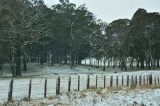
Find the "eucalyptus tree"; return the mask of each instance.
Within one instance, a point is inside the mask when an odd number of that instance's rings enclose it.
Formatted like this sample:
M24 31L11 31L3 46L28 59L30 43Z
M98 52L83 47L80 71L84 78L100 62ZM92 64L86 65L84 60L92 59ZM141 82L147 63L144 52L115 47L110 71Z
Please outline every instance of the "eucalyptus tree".
M107 49L105 44L106 40L106 36L104 35L105 31L104 30L106 26L107 25L103 22L101 21L103 20L96 20L95 24L93 24L93 31L94 29L91 39L91 45L93 52L93 54L92 54L94 58L98 61L98 68L99 66L100 60L103 60L104 59L104 64L106 60L105 61L104 57L106 57L107 53L105 53L106 49Z
M93 25L94 18L93 14L86 9L85 5L82 5L77 8L76 9L76 5L66 0L61 0L59 4L51 6L53 7L53 11L56 11L53 21L54 24L53 28L55 36L55 45L57 45L54 50L59 52L56 54L61 56L59 57L63 57L63 55L65 59L65 63L67 63L67 60L69 60L71 65L71 69L75 64L81 64L81 60L89 56L90 50L90 37L93 32L92 23ZM60 27L55 27L58 26ZM68 57L70 58L67 58Z
M52 6L52 7L54 14L52 22L53 24L52 28L54 32L54 38L55 36L54 42L55 46L53 47L52 56L54 56L54 59L56 59L58 64L59 62L61 65L64 59L64 63L67 64L69 60L69 55L71 59L72 57L73 59L73 55L72 51L74 51L71 49L72 43L72 34L71 30L74 20L75 11L76 5L72 3L71 3L67 0L60 0L60 3ZM71 64L71 60L70 58L70 62ZM73 61L72 62L73 64Z
M143 68L145 67L145 63L143 62L146 62L146 65L148 68L149 69L154 66L155 62L156 59L158 65L159 63L159 55L156 53L160 52L158 50L159 46L159 36L158 38L159 32L159 28L160 22L159 24L160 17L159 13L149 13L144 9L138 9L135 13L131 21L130 26L128 32L128 39L132 45L130 47L130 51L133 51L131 55L137 58L137 61L138 65L136 66L139 66L139 62L141 64L141 68Z
M87 8L86 9L85 5L80 5L76 10L75 16L75 20L73 28L73 34L74 40L73 38L73 43L75 50L75 61L79 64L81 64L81 61L87 57L89 57L91 54L91 46L92 46L91 42L91 38L95 31L94 28L95 17L94 17L93 13L89 12Z
M8 42L5 42L9 40L4 38L6 37L4 36L7 36L6 32L5 34L6 30L4 30L8 28L7 19L9 19L8 15L10 15L14 17L12 12L8 10L8 9L4 7L3 9L1 6L0 11L0 65L1 75L3 72L3 63L5 59L7 62L8 62L10 54L10 50Z
M99 61L102 60L104 64L103 71L105 71L106 61L108 57L108 53L106 52L108 48L107 47L106 45L105 45L107 41L106 38L105 33L105 29L107 24L101 20L96 20L95 24L93 28L93 34L91 40L92 42L91 47L93 51L93 57L97 59L95 60L98 60L98 68L99 66Z
M43 28L45 27L44 23L39 23L39 20L40 16L41 16L39 7L41 7L41 2L34 2L35 4L32 3L26 0L20 0L22 1L16 0L9 0L5 1L1 0L1 6L7 9L7 11L11 11L9 12L13 14L7 14L5 20L5 24L3 24L2 28L4 29L0 31L6 36L3 36L3 41L7 42L10 50L10 62L16 64L15 69L16 72L14 72L12 73L16 75L14 76L21 76L21 58L26 56L25 47L28 44L34 40L33 38L37 38L37 35L42 33ZM25 62L24 64L25 71L26 69ZM25 59L24 61L26 61ZM12 71L14 71L13 69Z
M129 25L129 21L131 20L127 19L118 19L120 20L116 20L110 23L106 28L106 34L107 40L106 45L108 46L108 50L107 51L109 52L107 52L109 56L108 56L109 58L107 59L111 58L112 61L113 59L113 67L115 67L117 63L115 62L119 61L121 63L119 63L121 66L121 68L126 68L126 63L127 55L126 50L127 48L125 44L124 46L124 40L127 29ZM125 50L123 49L126 48Z

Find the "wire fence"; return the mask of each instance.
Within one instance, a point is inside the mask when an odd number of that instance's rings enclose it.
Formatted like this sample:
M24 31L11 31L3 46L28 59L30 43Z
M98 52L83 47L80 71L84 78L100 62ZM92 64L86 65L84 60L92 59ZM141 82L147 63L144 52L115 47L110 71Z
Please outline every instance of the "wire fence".
M0 80L0 101L8 100L9 101L16 99L16 100L21 99L19 100L26 98L31 99L35 99L44 98L52 96L59 95L62 93L64 93L74 91L80 91L88 89L104 88L117 87L128 87L134 85L134 86L151 85L158 85L159 83L159 76L151 75L108 75L100 74L98 75L95 74L91 75L83 75L65 76L59 76L52 78L42 78L22 79L14 79Z

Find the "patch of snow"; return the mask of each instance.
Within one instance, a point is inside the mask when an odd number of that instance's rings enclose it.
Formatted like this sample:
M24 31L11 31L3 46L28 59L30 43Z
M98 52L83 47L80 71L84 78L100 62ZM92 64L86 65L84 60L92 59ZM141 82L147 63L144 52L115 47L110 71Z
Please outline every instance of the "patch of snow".
M102 89L100 94L96 92L98 91L96 90L91 90L87 91L75 92L65 93L61 95L51 99L48 98L46 99L33 100L28 102L26 101L19 101L22 106L58 106L56 105L61 106L159 106L160 104L160 89L135 90L129 91L124 90L120 91L117 93L113 92L109 92L105 89ZM17 101L16 101L12 104L17 104Z

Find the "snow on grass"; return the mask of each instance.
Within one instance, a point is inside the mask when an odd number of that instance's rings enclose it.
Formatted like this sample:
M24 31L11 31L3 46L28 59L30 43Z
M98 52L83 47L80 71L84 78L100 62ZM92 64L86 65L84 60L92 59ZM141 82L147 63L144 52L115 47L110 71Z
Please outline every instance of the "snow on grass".
M112 75L110 74L119 75L125 75L129 73L127 72L131 72L131 71L124 72L122 71L118 68L106 67L106 71L102 71L102 67L98 68L87 66L78 66L73 69L70 69L70 67L66 65L62 66L57 65L51 66L49 66L45 64L43 68L42 69L38 63L28 63L28 67L26 72L22 71L22 76L27 77L53 77L61 74L62 75L66 75L66 74L70 75L81 74L105 74ZM5 64L4 66L4 70L3 75L0 75L0 77L12 76L12 75L9 64ZM152 71L154 71L155 74L158 74L153 70L150 71L144 70L142 71L134 72L133 70L132 73L132 74L136 73L137 75L137 72L140 76L140 74L144 74L144 72L146 72L145 75L152 73ZM113 74L116 72L118 74Z
M138 89L134 90L127 91L129 90L122 90L114 92L111 92L106 89L97 89L95 90L87 90L79 92L75 92L65 93L59 96L50 97L46 99L33 100L29 101L15 101L11 103L7 106L11 106L14 104L18 104L18 103L22 106L159 106L160 104L160 89L148 89L142 90Z
M59 75L61 79L60 92L62 93L66 93L68 89L68 79L70 75L72 79L71 82L71 91L77 91L78 89L78 75L80 76L80 89L81 91L86 89L87 83L87 78L88 74L82 74L73 75L63 74L57 75L51 74L53 75L48 76L47 90L47 97L52 96L54 96L56 91L56 80ZM152 74L154 76L159 77L160 73L160 71L139 71L137 72L129 72L106 74L90 74L90 86L91 88L95 88L96 83L95 78L96 80L96 75L98 76L98 88L103 88L104 86L104 76L106 76L106 87L110 86L110 76L113 75L113 86L116 86L116 76L119 76L119 81L118 83L120 87L122 85L121 80L122 77L120 76L124 75L124 86L126 86L127 78L126 80L127 75L148 75ZM13 98L16 99L21 99L28 96L29 83L30 79L31 78L16 78L14 79L13 88ZM36 78L32 78L32 86L31 97L32 99L43 98L44 94L44 84L45 78L38 78L34 77ZM0 102L7 100L9 87L9 83L11 79L0 79L0 91L2 91L0 94ZM153 85L154 83L154 77L153 79ZM143 82L142 83L143 85Z
M26 72L22 71L22 76L35 76L33 77L37 76L39 77L43 76L41 77L46 76L44 77L48 76L52 76L52 74L93 74L97 73L101 74L110 73L114 73L115 71L117 72L121 72L121 70L117 68L114 69L112 68L111 67L106 69L106 71L102 71L102 67L98 68L96 68L88 66L77 66L73 69L72 69L68 66L67 65L61 66L57 65L51 66L49 66L45 64L43 68L41 68L41 66L37 63L28 63L27 71ZM3 76L12 76L12 74L9 64L5 64L4 67Z
M76 94L74 99L72 94L71 93L71 97L73 100L73 103L70 99L66 99L67 95L65 93L67 92L68 88L68 79L70 75L72 79L71 84L71 91L77 91L78 87L78 74L80 77L80 89L81 91L86 89L87 81L87 77L89 73L90 77L90 86L91 88L95 88L96 82L96 74L98 77L98 88L103 88L104 86L104 76L106 76L106 86L107 88L110 84L110 76L113 76L113 85L116 86L116 76L118 76L119 80L118 85L121 86L122 74L124 77L124 86L126 86L126 83L127 75L140 76L140 75L144 76L153 75L153 85L154 83L154 77L159 77L160 75L160 71L150 70L151 71L145 70L141 71L129 72L123 72L119 69L107 68L106 71L101 71L102 69L85 66L79 66L72 70L71 70L69 66L61 66L63 67L55 66L54 67L48 66L44 66L44 68L39 68L41 67L37 64L29 64L27 72L23 72L22 75L26 77L18 78L14 78L13 91L13 99L16 100L20 100L28 96L29 82L31 77L32 81L31 99L38 99L43 98L44 94L44 82L46 77L48 79L47 88L47 97L50 97L55 96L56 88L56 80L59 75L61 79L61 87L60 92L64 95L60 98L56 99L57 100L57 104L65 104L73 106L116 106L122 104L123 106L127 104L130 106L130 104L133 104L134 100L136 100L137 106L141 104L140 103L139 99L134 98L138 98L143 97L145 102L145 98L147 101L144 103L148 104L150 99L151 100L153 99L146 97L145 93L152 92L148 90L146 90L141 92L141 91L130 92L128 96L126 90L123 94L123 91L118 93L111 93L113 94L108 93L104 95L105 99L103 97L99 96L94 96L97 95L95 92L88 92L87 94L81 95L79 93L75 92ZM2 103L7 100L8 95L9 85L11 78L7 78L4 76L11 76L11 72L6 64L5 66L7 70L4 70L4 75L2 75L6 78L1 78L0 81L0 103ZM159 90L155 90L154 98L159 97ZM78 95L80 96L84 96L84 100L83 98L77 99ZM153 103L151 102L153 106L159 106L153 102ZM142 94L138 96L138 93ZM138 78L137 76L138 80L139 82L139 76ZM127 99L125 99L127 94ZM119 102L114 102L118 100ZM115 103L120 103L118 104L113 104ZM124 101L119 101L119 100L123 100ZM45 100L43 101L47 101L49 100ZM116 72L118 73L113 73ZM93 98L95 97L96 99ZM37 102L39 101L34 101ZM61 102L63 101L64 103ZM157 103L159 102L154 102ZM41 103L44 104L46 103ZM82 105L79 104L81 103ZM25 105L28 106L30 105Z

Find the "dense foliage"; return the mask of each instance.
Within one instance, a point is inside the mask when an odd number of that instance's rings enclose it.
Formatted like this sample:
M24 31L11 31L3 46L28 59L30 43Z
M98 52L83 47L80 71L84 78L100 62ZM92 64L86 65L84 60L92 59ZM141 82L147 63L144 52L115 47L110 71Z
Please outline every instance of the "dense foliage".
M43 63L51 60L51 65L58 64L62 65L65 64L69 64L73 68L77 64L81 64L82 59L91 58L96 58L98 61L103 60L104 64L105 65L107 61L109 67L111 62L113 63L113 67L119 66L123 69L127 69L126 63L128 59L132 68L133 66L133 62L136 61L137 67L141 66L141 68L147 67L150 69L155 67L159 67L160 51L160 13L147 13L147 11L143 9L138 9L131 20L127 19L119 19L114 21L109 24L104 23L102 20L97 20L93 13L88 10L85 5L81 5L77 7L76 4L71 3L67 0L60 0L60 3L52 6L52 8L47 7L42 0L0 0L0 65L1 71L4 63L10 63L13 76L21 76L21 70L27 71L27 62L39 62L43 68ZM105 70L105 66L104 66L103 70Z

